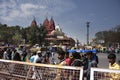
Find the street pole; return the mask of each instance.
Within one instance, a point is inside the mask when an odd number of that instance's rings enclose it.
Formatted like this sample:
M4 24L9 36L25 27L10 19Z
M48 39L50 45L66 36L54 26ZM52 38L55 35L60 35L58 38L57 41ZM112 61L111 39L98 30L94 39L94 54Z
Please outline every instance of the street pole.
M89 45L89 26L90 22L85 23L88 25L86 25L87 29L87 45Z

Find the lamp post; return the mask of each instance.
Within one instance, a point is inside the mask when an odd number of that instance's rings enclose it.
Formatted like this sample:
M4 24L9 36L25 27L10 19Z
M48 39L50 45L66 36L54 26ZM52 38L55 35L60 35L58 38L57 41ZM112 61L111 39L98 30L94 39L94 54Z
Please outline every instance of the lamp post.
M89 26L90 22L86 22L87 32L87 45L89 45Z

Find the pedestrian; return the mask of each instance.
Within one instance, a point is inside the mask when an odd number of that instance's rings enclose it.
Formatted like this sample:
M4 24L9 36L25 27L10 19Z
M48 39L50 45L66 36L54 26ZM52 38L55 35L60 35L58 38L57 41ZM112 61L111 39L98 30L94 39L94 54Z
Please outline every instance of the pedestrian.
M37 53L35 57L34 55L34 59L33 63L42 63L43 57L42 56L42 52L41 51L37 51ZM42 79L42 75L41 77L42 73L39 75L38 72L38 67L33 66L33 72L32 79L39 79L37 78Z
M19 64L18 63L14 64L12 72L12 74L20 75L24 75L25 71L25 66L23 64ZM16 52L15 53L13 59L15 61L21 61L21 58L20 53Z
M71 56L71 58L70 62L71 60L70 65L73 66L78 67L82 67L83 66L80 54L77 52L73 52ZM79 78L79 76L80 72L74 71L73 71L70 73L72 77L71 76L71 80L78 80Z
M80 54L77 52L73 52L71 56L72 58L71 57L71 61L70 65L73 66L81 67L83 65L82 62Z
M42 53L43 52L39 51L37 52L37 56L35 62L36 63L42 63L43 60Z
M16 52L15 53L13 59L13 60L17 61L21 61L21 58L20 53Z
M84 67L83 66L84 71L83 78L86 77L88 79L86 80L90 80L90 71L91 67L97 67L97 63L95 57L94 59L94 55L92 51L88 51L87 54L86 52L87 58L83 65Z
M58 68L57 73L55 80L66 80L67 77L66 74L65 70L59 69ZM58 54L58 58L60 61L58 65L63 66L67 65L65 63L65 52L63 51L58 51L57 54Z
M113 69L120 70L120 66L116 63L116 55L112 53L108 55L109 65L109 69ZM119 80L120 78L120 74L115 74L111 73L110 76L111 77L110 80Z
M31 56L29 61L32 63L33 63L35 58L36 58L36 52L33 52L32 56Z
M65 52L63 51L59 51L57 52L58 56L59 61L60 59L59 65L65 66L66 65L65 62Z
M50 57L51 53L50 52L46 52L46 54L45 55L42 63L46 64L50 64Z
M69 52L66 52L65 55L65 64L66 66L70 66L71 60L70 55L69 57Z
M9 59L8 55L7 48L5 48L3 54L3 59L8 60Z

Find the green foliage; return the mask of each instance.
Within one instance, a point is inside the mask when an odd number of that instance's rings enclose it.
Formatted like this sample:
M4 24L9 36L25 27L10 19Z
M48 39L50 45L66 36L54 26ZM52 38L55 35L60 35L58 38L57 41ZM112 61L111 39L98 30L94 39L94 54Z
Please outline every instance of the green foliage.
M37 43L38 44L42 45L43 44L45 40L44 39L46 36L47 32L44 26L38 26L23 28L19 26L8 26L5 24L0 24L0 39L6 42L7 43L11 43L15 44L20 43L23 41L25 41L25 43L31 43L33 45Z
M10 27L5 24L2 25L1 23L0 28L0 39L6 42L7 43L12 43L13 41L12 39L13 35L16 35L14 34L20 31L20 27L18 26L12 26Z
M14 44L19 44L22 40L22 35L19 33L15 33L15 35L13 35L12 39L14 42Z
M108 43L111 44L116 43L120 43L120 25L116 26L117 27L110 29L112 30L105 31L101 31L96 33L95 36L99 44L99 40L104 40L104 44L107 45Z
M29 43L33 45L37 43L38 44L42 45L45 40L44 39L46 36L47 32L44 26L39 26L41 27L37 26L35 27L30 27L26 28L22 31L23 35L23 37L26 41L26 43Z

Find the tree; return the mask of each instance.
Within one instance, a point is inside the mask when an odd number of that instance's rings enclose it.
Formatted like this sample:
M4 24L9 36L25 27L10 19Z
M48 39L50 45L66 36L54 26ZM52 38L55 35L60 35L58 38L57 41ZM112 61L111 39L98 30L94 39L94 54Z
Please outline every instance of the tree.
M22 28L21 30L21 34L22 38L25 42L26 44L27 42L27 36L26 29Z
M120 44L120 25L117 26L107 31L101 31L96 33L95 36L97 40L97 41L102 40L104 40L105 43L103 44L108 45L112 45L118 43Z
M26 30L27 35L27 39L29 39L31 44L33 45L36 44L42 45L45 41L44 39L45 39L47 32L44 26L41 25L39 28L39 26L35 27L29 27L27 31Z
M14 33L16 34L12 37L12 41L13 40L15 44L20 44L22 40L22 35L19 33Z

